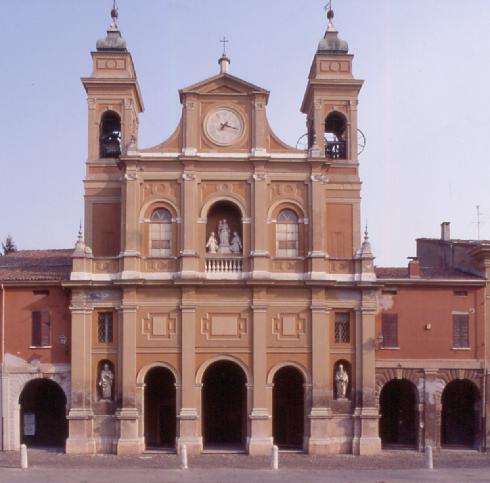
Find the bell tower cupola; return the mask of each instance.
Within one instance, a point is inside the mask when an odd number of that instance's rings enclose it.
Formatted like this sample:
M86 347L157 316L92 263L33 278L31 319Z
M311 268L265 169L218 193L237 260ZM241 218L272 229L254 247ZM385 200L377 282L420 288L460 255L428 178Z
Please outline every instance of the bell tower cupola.
M138 117L144 108L133 62L125 40L120 32L118 24L118 10L115 0L110 14L112 20L107 32L106 37L97 41L96 46L96 51L92 52L93 68L91 76L81 79L87 93L88 107L88 163L101 159L114 159L125 153L132 139L136 144L138 136Z
M353 55L349 54L348 43L339 37L339 33L333 24L334 12L330 7L327 14L328 24L324 37L320 41L310 70L308 83L301 110L307 117L308 146L311 157L324 157L335 162L357 162L357 111L358 97L363 81L354 79L352 72Z

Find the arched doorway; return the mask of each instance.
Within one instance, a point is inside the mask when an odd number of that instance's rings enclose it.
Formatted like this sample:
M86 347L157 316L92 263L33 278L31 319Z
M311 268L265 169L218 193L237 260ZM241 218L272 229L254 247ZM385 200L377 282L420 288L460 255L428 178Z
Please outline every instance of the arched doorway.
M64 447L67 436L66 404L67 402L65 395L61 387L54 381L47 379L38 379L28 382L22 392L19 399L20 409L20 442L30 447Z
M242 449L245 443L246 429L246 412L247 408L246 399L246 377L243 371L236 363L229 361L217 361L209 366L204 373L202 395L203 435L205 448L221 447L236 448Z
M290 366L279 369L275 374L273 380L273 436L274 442L280 449L303 449L304 423L304 383L303 376L299 370L293 367Z
M405 379L389 381L383 388L380 395L380 410L381 416L379 426L381 440L384 447L397 446L415 448L417 444L417 431L418 419L417 396L417 390L413 383Z
M173 374L169 369L162 367L154 367L147 374L145 378L144 401L144 412L145 444L147 449L156 448L163 448L170 449L175 448L176 434L176 395L175 378Z
M469 380L455 380L446 385L442 395L441 445L446 446L456 446L475 447L477 443L477 438L479 423L478 413L476 406L479 400L479 392L475 385Z

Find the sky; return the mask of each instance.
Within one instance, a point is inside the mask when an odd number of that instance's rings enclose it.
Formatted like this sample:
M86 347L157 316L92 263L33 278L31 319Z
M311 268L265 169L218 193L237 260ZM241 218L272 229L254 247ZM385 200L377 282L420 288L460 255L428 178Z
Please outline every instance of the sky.
M366 221L377 265L406 265L407 257L415 255L415 238L440 236L440 222L450 221L453 238L477 238L477 204L481 209L480 238L490 240L490 29L490 0L333 0L334 22L341 38L347 40L354 59L354 76L366 80L360 95L359 126L368 140L360 159L363 225ZM112 0L1 0L0 43L3 48L0 57L0 134L0 240L11 234L19 249L73 248L83 210L83 180L87 150L87 100L79 77L91 75L91 54L97 39L105 37ZM226 35L232 74L272 91L267 111L271 126L281 139L293 146L306 129L300 107L314 53L326 27L325 0L118 0L120 28L133 56L146 108L140 119L140 147L154 146L172 134L182 113L177 90L216 74L222 47L219 40Z

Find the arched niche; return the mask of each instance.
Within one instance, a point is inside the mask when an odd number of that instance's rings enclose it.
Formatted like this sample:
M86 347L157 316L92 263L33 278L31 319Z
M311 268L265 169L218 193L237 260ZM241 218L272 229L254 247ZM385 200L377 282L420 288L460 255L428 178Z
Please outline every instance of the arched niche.
M113 362L107 359L103 359L98 362L97 369L97 395L99 401L113 401L115 394L115 370Z
M234 203L228 200L221 200L214 203L208 210L206 224L206 253L220 256L243 255L243 232L242 213L239 207ZM234 240L235 234L239 237L240 244L234 244ZM213 238L213 233L217 244L215 248L210 241Z
M351 400L352 382L352 366L350 362L344 359L336 361L333 367L333 389L334 399L339 400ZM345 397L341 394L341 385L345 383L345 376L343 373L345 373L347 377ZM341 371L341 365L343 372Z
M347 148L347 127L348 125L347 120L343 114L337 111L330 112L325 120L325 144L326 158L334 160L347 159L348 155Z
M121 146L122 134L121 119L118 113L109 110L109 111L104 112L101 118L99 130L99 140L100 158L118 158L121 154Z

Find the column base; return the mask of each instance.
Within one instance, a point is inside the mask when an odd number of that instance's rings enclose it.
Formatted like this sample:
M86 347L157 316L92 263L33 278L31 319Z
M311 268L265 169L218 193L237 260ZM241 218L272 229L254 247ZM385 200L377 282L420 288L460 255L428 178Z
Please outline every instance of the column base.
M180 452L180 448L182 444L186 444L188 455L195 455L200 454L203 450L203 442L202 437L197 435L197 429L198 413L196 408L182 408L178 417L179 421L179 436L177 439L177 452Z
M138 437L138 430L139 414L137 408L122 408L116 412L116 418L119 422L119 437L117 441L116 450L116 455L130 455L139 454L144 451L144 440Z
M90 410L82 408L72 408L67 417L69 425L69 435L65 445L65 452L68 454L96 454L96 445L95 440L93 437L93 412Z
M322 455L331 454L334 452L331 446L331 441L329 435L329 428L332 415L331 409L326 407L316 407L311 410L309 417L310 423L310 436L307 441L306 447L308 454Z
M247 451L249 455L257 456L270 455L272 450L273 442L273 438L271 434L271 427L270 423L271 417L267 408L253 408L249 417L250 423L250 437L247 438Z
M379 416L377 408L358 408L355 412L355 417L358 421L355 421L355 436L353 439L353 454L358 455L370 455L379 453L381 450L381 440L379 436Z

